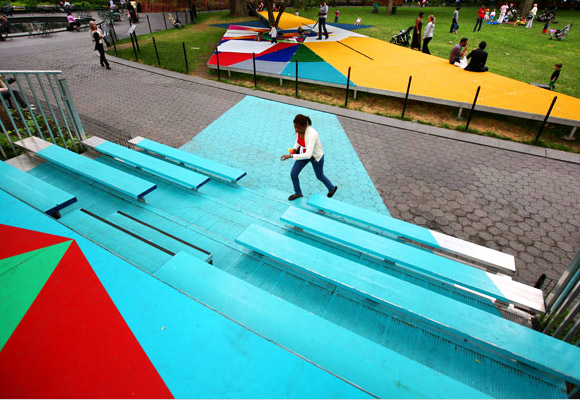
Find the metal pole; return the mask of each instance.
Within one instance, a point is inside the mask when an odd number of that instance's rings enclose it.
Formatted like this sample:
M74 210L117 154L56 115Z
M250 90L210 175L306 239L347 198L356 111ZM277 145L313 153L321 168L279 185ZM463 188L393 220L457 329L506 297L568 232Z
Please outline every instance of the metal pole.
M111 24L111 28L114 36L114 41L118 41L118 37L117 37L115 29L113 24Z
M150 23L149 15L145 16L147 17L148 26L149 26L150 33L152 33L152 29Z
M133 36L131 33L130 37L131 41L135 56L136 61L138 61L138 57L137 52L133 38Z
M140 52L140 48L138 42L137 36L135 32L133 32L133 37L134 35L135 42L137 49L138 52Z
M115 40L113 38L112 42L114 47L115 55L116 56L118 56L117 51Z
M546 124L554 105L557 99L557 96L555 96L552 102L546 115L538 133L535 139L534 143L537 143L544 128Z
M468 131L473 112L477 101L480 90L480 86L478 86L474 100L474 102L473 102L466 126L465 130Z
M218 77L218 81L221 81L220 67L219 60L219 53L217 47L216 49L216 59L217 65Z
M168 29L165 15L163 12L163 19L165 26L165 30L166 30Z
M253 51L253 68L254 80L255 88L257 88L257 80L256 67L255 54Z
M349 67L348 72L347 82L346 89L345 107L346 109L347 107L348 101L349 85L350 81L350 77L351 67Z
M298 98L298 76L299 64L298 59L296 59L296 63L295 84L295 97Z
M158 66L160 66L160 58L158 52L157 45L156 47L156 42L154 37L152 37L153 42L156 55L157 60L158 62Z
M404 117L406 109L408 97L410 90L411 83L412 79L412 76L409 77L408 85L405 98L403 107L402 114L401 118L404 119Z
M186 72L188 75L188 62L186 50L185 46L185 42L182 42L183 51L184 55L185 64L186 68Z

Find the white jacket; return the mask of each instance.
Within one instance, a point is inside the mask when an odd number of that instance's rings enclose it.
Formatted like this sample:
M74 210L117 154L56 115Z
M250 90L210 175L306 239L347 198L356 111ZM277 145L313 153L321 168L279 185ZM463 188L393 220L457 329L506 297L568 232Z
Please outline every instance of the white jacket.
M310 126L308 126L305 131L304 137L305 147L305 152L301 154L293 154L292 157L297 160L308 160L313 156L318 163L324 155L321 142L318 134L316 130ZM293 148L296 150L300 148L300 146L297 141Z

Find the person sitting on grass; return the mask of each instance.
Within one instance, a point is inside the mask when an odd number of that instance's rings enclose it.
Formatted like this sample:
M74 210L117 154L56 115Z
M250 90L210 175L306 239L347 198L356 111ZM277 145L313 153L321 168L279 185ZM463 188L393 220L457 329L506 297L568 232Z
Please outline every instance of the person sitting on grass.
M485 66L488 54L488 53L484 51L486 47L486 42L482 40L479 44L478 48L472 51L467 57L467 59L471 59L469 63L465 68L466 71L477 72L484 72L488 71L488 67Z

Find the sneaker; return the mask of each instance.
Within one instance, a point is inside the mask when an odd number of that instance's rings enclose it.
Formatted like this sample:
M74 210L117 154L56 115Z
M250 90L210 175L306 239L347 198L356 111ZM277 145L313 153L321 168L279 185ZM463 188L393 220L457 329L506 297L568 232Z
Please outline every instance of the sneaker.
M321 40L323 38L319 37L315 40Z
M290 196L289 196L288 200L291 201L293 201L299 198L303 197L303 195L301 194L294 194Z
M30 111L36 111L36 108L34 104L30 104L28 107Z
M335 186L333 190L328 193L327 196L328 198L332 198L336 192L338 188L338 186Z

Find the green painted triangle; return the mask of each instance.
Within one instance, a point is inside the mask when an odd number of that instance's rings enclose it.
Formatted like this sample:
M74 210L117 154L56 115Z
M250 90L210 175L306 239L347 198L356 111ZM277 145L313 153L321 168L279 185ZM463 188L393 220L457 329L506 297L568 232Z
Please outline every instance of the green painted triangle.
M40 292L72 242L73 240L36 250L0 260L0 322L0 352Z
M304 45L300 45L298 49L292 57L291 62L296 62L296 58L300 62L325 62L320 56Z

